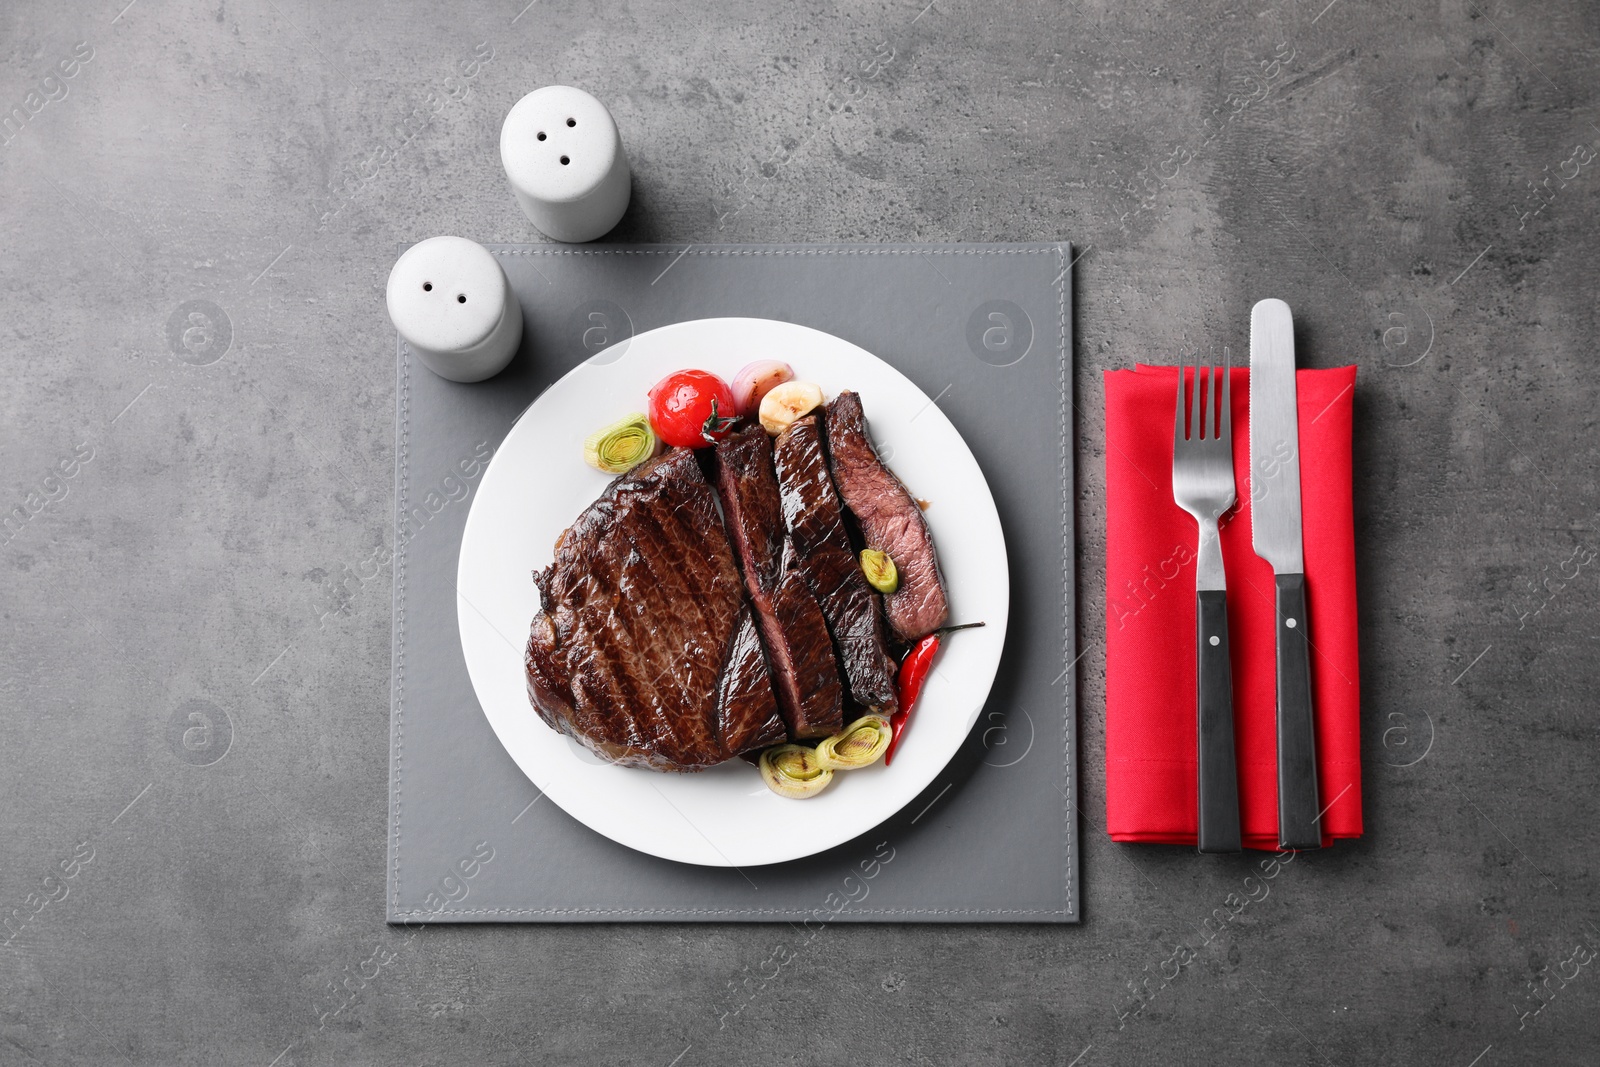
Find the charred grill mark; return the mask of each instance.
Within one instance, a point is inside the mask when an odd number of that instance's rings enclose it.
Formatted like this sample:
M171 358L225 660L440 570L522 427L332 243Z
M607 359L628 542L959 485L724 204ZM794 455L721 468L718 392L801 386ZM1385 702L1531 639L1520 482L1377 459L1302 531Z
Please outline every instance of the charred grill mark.
M611 760L666 769L695 769L737 754L728 747L746 736L757 739L778 720L765 661L748 616L743 589L710 487L704 480L691 453L679 449L618 480L560 538L552 565L536 576L543 606L531 629L527 657L528 692L542 718Z

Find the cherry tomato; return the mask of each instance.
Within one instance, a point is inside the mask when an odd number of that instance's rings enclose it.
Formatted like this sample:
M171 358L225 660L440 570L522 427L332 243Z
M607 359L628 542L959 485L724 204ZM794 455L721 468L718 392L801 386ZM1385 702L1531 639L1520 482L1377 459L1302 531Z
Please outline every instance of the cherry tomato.
M706 446L728 435L737 417L733 395L730 386L717 376L703 370L690 369L678 371L664 378L649 390L649 419L659 437L670 446L697 448Z

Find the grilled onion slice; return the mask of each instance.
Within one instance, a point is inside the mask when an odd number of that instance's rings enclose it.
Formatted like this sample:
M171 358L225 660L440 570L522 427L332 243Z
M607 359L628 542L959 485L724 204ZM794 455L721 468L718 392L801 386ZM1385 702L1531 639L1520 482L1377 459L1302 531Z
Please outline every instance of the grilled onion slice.
M759 769L769 789L781 796L797 799L807 798L821 792L833 779L833 771L822 766L818 759L817 750L796 744L784 744L763 751L759 759Z
M635 412L594 432L585 440L583 448L585 461L600 471L610 474L622 474L659 452L659 442L646 415Z
M879 760L889 745L892 735L890 723L882 717L870 715L859 718L839 733L821 741L815 751L815 756L820 765L830 771L856 769L868 766Z
M863 549L858 556L862 571L868 582L875 590L886 595L895 593L899 586L899 578L897 566L887 553L872 549Z

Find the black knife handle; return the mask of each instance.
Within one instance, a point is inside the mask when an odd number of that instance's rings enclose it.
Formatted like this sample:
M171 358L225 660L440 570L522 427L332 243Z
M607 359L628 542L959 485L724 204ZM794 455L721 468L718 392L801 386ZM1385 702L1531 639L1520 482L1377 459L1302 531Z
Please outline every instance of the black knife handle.
M1233 700L1225 591L1219 590L1197 591L1198 827L1197 843L1200 853L1233 853L1241 850L1233 712Z
M1316 746L1310 671L1305 582L1304 574L1292 573L1276 575L1277 725L1277 775L1280 848L1305 850L1321 847L1320 811L1316 763Z

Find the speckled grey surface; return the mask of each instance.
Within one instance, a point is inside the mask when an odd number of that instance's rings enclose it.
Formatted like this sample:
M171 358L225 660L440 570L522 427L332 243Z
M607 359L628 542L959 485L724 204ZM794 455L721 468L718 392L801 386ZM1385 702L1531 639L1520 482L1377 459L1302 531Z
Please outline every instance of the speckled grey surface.
M1596 464L1597 10L1583 0L1123 5L908 3L355 3L30 0L0 9L0 308L5 514L22 507L0 544L0 801L0 1062L26 1064L758 1063L873 1062L1436 1064L1585 1063L1600 1032L1595 927ZM525 90L556 81L585 85L614 108L635 165L635 201L614 239L666 241L1081 241L1076 280L1085 921L1079 927L838 927L804 948L789 926L387 927L381 910L387 763L393 363L382 289L396 242L436 231L535 241L494 164L499 118ZM1257 859L1200 862L1185 849L1113 847L1103 837L1101 372L1192 343L1243 345L1249 303L1271 293L1296 307L1308 366L1359 362L1356 454L1368 836L1247 885ZM1231 919L1204 945L1202 920L1218 909Z

